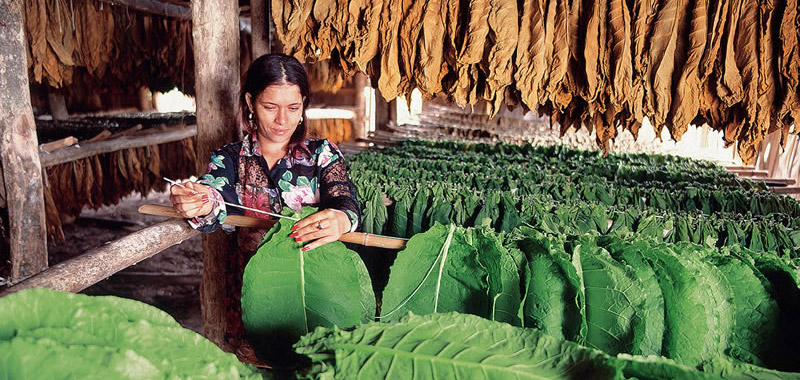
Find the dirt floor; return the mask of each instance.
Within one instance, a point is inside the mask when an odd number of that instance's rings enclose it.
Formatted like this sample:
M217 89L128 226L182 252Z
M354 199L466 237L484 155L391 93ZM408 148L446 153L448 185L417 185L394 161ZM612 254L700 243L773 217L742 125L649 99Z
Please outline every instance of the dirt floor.
M133 299L153 305L170 314L184 327L200 332L202 323L200 313L199 288L202 270L202 245L200 236L196 236L122 271L86 289L82 293L93 295L113 295ZM144 204L169 205L167 194L154 192L145 197L137 193L123 199L119 204L95 210L83 210L79 218L63 227L66 243L49 244L50 266L80 254L89 250L166 219L162 217L139 214L137 208Z

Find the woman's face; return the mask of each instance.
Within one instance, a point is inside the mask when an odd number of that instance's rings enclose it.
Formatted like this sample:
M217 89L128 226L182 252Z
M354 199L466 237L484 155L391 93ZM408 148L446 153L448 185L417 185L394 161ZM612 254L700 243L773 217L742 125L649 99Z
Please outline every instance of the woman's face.
M299 86L292 84L268 85L257 97L252 98L250 94L246 94L247 103L255 115L259 140L266 139L264 142L287 144L300 122L303 112L303 98Z

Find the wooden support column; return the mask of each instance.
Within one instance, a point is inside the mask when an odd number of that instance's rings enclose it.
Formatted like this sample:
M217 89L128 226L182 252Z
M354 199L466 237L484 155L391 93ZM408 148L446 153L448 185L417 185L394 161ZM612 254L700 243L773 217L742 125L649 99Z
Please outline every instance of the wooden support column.
M268 21L269 15L268 9L270 0L250 0L251 12L251 31L252 61L263 55L270 53Z
M48 86L48 90L47 92L48 98L48 102L50 113L54 120L66 120L69 116L64 95L62 90L56 89Z
M47 243L41 167L38 152L38 143L31 105L26 61L27 57L23 28L24 24L23 0L0 0L0 83L0 161L2 165L9 216L10 254L10 271L7 275L15 282L35 274L47 268Z
M396 123L396 100L387 101L382 95L380 91L376 91L375 103L375 112L374 116L376 121L375 126L375 130L386 130L388 125Z
M355 105L355 111L356 115L353 121L352 139L356 141L364 139L367 135L366 118L366 109L368 106L364 94L364 90L368 83L368 79L366 75L360 72L357 72L354 77L355 93L354 99Z
M197 150L198 154L197 167L198 174L205 173L211 152L215 149L234 141L239 135L236 113L240 83L238 2L230 0L193 0L192 5L192 31L194 51L196 84ZM226 322L224 301L227 289L226 257L234 248L232 238L219 230L212 234L203 234L203 274L200 292L203 323L203 335L225 350L231 351L224 341Z

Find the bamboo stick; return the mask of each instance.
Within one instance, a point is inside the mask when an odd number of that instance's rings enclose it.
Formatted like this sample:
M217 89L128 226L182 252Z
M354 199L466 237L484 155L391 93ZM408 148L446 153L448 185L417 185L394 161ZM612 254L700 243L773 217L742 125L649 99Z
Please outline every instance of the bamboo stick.
M392 249L402 249L406 246L407 239L357 232L343 234L338 241L372 247ZM271 220L235 215L227 215L226 224L230 224L236 226L268 229L274 225L275 221ZM183 218L172 207L156 205L143 205L139 207L138 211L143 214L171 217L174 218Z

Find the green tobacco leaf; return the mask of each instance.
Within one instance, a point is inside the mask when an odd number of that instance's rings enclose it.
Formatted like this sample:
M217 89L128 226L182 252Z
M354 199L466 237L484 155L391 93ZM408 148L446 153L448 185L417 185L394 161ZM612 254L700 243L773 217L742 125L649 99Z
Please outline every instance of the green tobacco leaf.
M731 287L734 296L733 303L735 311L735 324L731 340L731 349L730 354L739 360L749 363L764 366L764 359L768 360L774 357L774 353L770 351L778 346L777 337L779 332L775 323L779 318L779 309L776 302L766 289L762 280L750 257L737 255L724 250L722 254L714 254L708 258L724 275Z
M517 230L525 237L518 242L519 249L525 254L527 261L524 278L528 280L523 286L526 292L523 308L523 326L537 328L555 337L577 341L585 340L586 322L583 312L583 295L581 291L580 280L565 251L563 238L547 236L525 227Z
M638 249L628 242L616 237L609 236L598 238L597 243L608 251L614 259L626 266L626 270L631 272L636 279L635 286L644 297L641 307L637 312L638 322L634 324L631 354L648 356L653 355L661 355L664 330L664 298L653 269L644 259Z
M595 245L595 236L585 235L576 241L571 243L573 260L582 280L585 303L587 326L586 345L613 355L632 352L635 327L648 317L645 313L645 296L633 272L618 262L604 249Z
M496 233L488 228L472 230L473 244L477 250L480 263L487 269L488 273L489 296L491 300L491 305L489 314L491 320L505 322L517 326L521 326L522 302L522 296L520 286L520 272L525 264L524 254L516 248L503 246L504 235Z
M313 359L335 358L334 368L335 378L350 379L532 379L622 379L617 363L603 353L552 337L533 329L524 329L470 315L449 313L421 316L410 314L397 323L373 323L362 325L350 331L320 329L302 338L295 347L298 353L309 355Z
M678 362L689 365L696 365L726 350L733 325L733 307L730 302L732 295L729 287L719 270L708 264L702 262L693 248L698 246L686 243L676 245L656 244L640 240L633 243L655 270L665 301L665 330L662 354Z
M355 252L348 249L340 242L329 243L308 252L301 251L302 245L289 237L293 221L281 218L278 223L269 231L254 257L250 261L244 270L242 294L242 319L255 349L293 343L297 338L319 326L332 327L350 327L372 319L375 313L375 303L370 281L363 263ZM296 216L302 218L314 212L312 208L305 208L302 213Z
M487 289L487 272L479 262L476 249L472 246L465 229L453 225L445 226L437 223L425 233L414 235L407 243L405 249L399 252L395 261L390 270L389 280L383 292L382 307L382 320L387 321L396 320L409 311L419 314L454 311L469 313L488 317L490 301Z
M140 302L108 296L98 297L59 292L41 288L22 291L0 299L0 379L141 379L164 378L249 379L262 378L237 360L234 355L225 353L212 343L193 331L183 328L170 316L154 307Z

